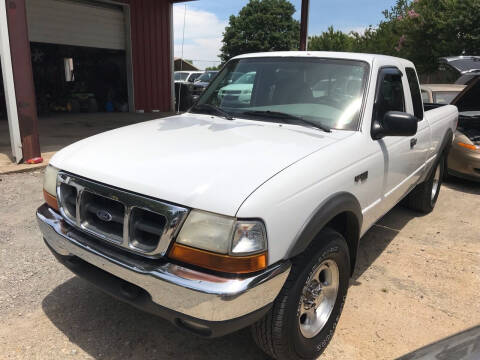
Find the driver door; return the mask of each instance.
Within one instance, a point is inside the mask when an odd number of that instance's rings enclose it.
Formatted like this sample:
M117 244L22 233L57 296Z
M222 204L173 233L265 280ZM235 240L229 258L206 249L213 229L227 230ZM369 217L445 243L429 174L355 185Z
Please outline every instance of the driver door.
M384 163L385 173L383 191L382 195L383 211L388 211L400 201L415 185L418 179L419 173L424 164L424 153L417 150L418 139L417 134L413 136L390 136L377 140L384 157ZM376 99L374 109L374 120L381 122L387 112L391 111L408 112L412 113L411 104L410 100L407 107L406 94L411 95L405 91L408 87L408 81L402 72L396 67L384 67L379 70L379 74L377 86Z

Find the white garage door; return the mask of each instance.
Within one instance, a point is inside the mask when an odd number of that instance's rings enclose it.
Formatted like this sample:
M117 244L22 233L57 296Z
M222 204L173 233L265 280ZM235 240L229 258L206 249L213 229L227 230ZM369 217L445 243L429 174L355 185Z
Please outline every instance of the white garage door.
M62 0L27 0L27 15L29 31L29 38L31 42L37 42L111 49L125 49L126 43L126 30L124 13L121 8L88 1Z

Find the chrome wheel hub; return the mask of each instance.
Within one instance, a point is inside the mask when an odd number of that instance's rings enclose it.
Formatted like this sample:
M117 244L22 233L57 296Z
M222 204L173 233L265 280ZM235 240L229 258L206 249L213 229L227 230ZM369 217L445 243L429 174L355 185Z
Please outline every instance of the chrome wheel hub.
M431 201L433 202L437 193L439 188L440 178L440 165L437 165L434 176L432 186L431 197Z
M298 319L300 330L303 336L307 338L312 338L318 334L323 328L329 319L335 305L339 286L339 272L337 264L332 260L325 260L316 267L308 279L305 285L300 299Z

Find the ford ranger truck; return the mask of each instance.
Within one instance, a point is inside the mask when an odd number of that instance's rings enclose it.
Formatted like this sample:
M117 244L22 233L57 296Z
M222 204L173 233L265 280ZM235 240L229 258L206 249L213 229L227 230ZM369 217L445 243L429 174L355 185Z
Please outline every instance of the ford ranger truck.
M439 195L445 161L458 120L458 110L452 105L424 111L417 75L413 64L406 60L378 55L320 52L272 52L238 56L228 62L191 109L184 114L124 127L79 141L56 153L45 172L44 190L45 202L37 211L38 222L46 244L58 260L71 270L113 296L141 309L167 319L180 328L203 337L216 337L250 326L256 343L271 357L277 359L314 359L324 350L332 337L346 298L350 278L354 270L361 238L372 225L400 201L412 209L425 213L432 211ZM218 94L228 83L232 73L254 74L253 85L247 102L244 94Z

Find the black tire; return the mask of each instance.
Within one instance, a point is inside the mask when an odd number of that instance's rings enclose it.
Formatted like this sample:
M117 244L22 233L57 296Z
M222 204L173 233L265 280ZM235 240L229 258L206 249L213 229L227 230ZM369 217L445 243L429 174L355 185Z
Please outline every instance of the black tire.
M317 358L325 349L332 337L343 308L348 288L351 270L348 246L343 236L334 230L326 228L320 233L313 245L308 248L305 252L292 260L292 267L288 279L274 303L272 308L265 316L251 327L253 337L256 343L266 354L278 360L297 359L307 360ZM300 327L300 313L302 295L309 280L316 269L326 261L329 262L334 261L338 268L338 289L334 304L328 319L317 335L310 338L304 336Z
M441 155L432 168L427 180L416 186L406 198L404 202L408 208L427 214L434 210L444 178L445 166L446 161L444 155ZM434 184L437 184L435 193L433 196ZM439 176L437 172L437 171L439 171Z
M448 170L448 159L447 161L448 156L444 156L444 160L443 177L443 182L447 182L451 180L451 175L449 175Z

